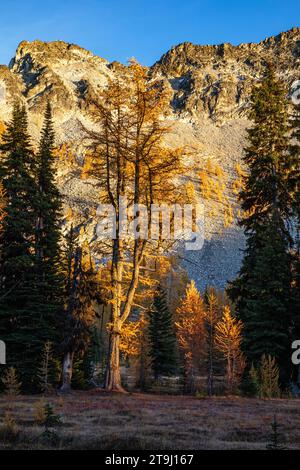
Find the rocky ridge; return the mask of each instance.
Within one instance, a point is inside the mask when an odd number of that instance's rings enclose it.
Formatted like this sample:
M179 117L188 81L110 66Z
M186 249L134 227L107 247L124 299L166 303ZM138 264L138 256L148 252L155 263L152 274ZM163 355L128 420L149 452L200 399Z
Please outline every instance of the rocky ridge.
M255 44L202 46L184 43L172 48L149 69L152 75L161 78L172 94L169 113L166 119L173 123L173 130L167 141L171 145L192 145L195 152L190 167L201 169L209 162L221 168L224 173L226 182L225 197L236 207L235 196L232 189L236 174L236 167L240 162L245 142L245 129L249 126L247 111L251 89L254 83L261 78L268 62L273 62L277 73L284 81L290 94L300 88L300 27ZM92 181L82 179L80 169L84 161L85 148L82 143L82 129L93 125L89 112L88 98L106 85L108 77L126 76L126 67L118 62L111 63L78 46L60 41L46 43L39 41L23 41L18 47L15 56L8 66L0 66L0 121L9 120L13 101L18 98L26 105L29 115L30 131L34 139L38 138L46 102L49 98L53 106L57 143L63 149L67 143L75 154L76 167L60 162L58 183L65 200L66 212L71 208L75 222L83 226L82 237L92 241L95 236L95 223L94 210L97 203L97 194ZM210 201L205 201L205 243L202 250L182 253L183 263L202 289L208 282L222 288L230 278L234 277L239 267L244 243L243 235L236 224L237 210L230 225L224 227L223 206L219 204L216 215ZM192 170L186 176L194 185L198 192L200 185L198 171ZM68 159L68 150L64 155Z

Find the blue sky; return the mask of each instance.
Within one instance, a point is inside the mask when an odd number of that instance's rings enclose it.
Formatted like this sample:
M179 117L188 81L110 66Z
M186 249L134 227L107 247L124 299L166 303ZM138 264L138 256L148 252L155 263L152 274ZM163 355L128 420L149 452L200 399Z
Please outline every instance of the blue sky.
M61 40L78 44L111 61L118 60L125 63L133 55L143 64L150 65L172 46L185 41L189 41L198 44L215 44L226 42L237 44L241 42L257 42L267 37L300 25L300 15L299 0L216 0L212 1L200 0L62 0L26 0L8 0L1 2L0 17L0 64L7 64L21 41L39 39L44 41Z

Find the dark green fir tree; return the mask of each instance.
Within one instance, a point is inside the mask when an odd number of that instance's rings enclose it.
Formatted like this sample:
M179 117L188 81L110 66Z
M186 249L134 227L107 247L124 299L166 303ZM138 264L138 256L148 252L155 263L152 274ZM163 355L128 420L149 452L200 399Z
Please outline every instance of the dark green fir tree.
M49 120L46 113L45 125L42 134L39 153L36 157L30 147L25 109L16 104L13 111L13 116L2 139L1 151L2 157L0 170L7 201L5 221L3 225L0 306L0 336L6 343L9 364L17 368L21 378L24 390L31 391L37 389L36 380L40 357L45 344L48 340L55 345L59 331L56 324L59 301L54 272L57 261L58 237L55 232L57 213L52 204L52 188L50 182L54 180L54 175L46 160L51 157L53 134L51 128L49 137ZM50 218L56 219L54 225L50 223ZM51 203L46 203L47 197Z
M249 172L245 179L244 189L240 193L241 206L244 214L241 224L244 229L247 243L243 263L237 279L232 283L228 291L231 298L236 304L236 310L244 325L243 333L244 337L243 348L249 363L257 364L264 353L275 357L281 367L282 380L288 380L290 363L291 329L292 322L290 309L291 291L291 260L290 249L293 240L287 226L291 213L292 199L288 184L293 164L288 151L288 119L286 93L285 89L276 77L272 66L268 66L266 75L260 84L253 89L250 115L253 125L248 131L249 144L245 152L244 160Z
M38 151L35 159L34 174L36 185L36 195L34 199L35 221L35 238L34 243L35 261L33 274L32 291L30 299L32 314L39 319L39 327L38 340L48 341L52 343L55 355L62 338L61 331L63 320L64 299L63 294L63 274L60 267L61 252L60 247L60 222L62 206L60 194L55 184L56 175L53 152L55 135L53 128L51 107L49 101L46 107ZM37 347L41 346L36 341Z
M36 186L34 178L34 156L31 148L27 131L27 119L25 109L18 104L15 104L11 121L8 125L6 131L2 137L1 152L1 176L6 195L6 216L3 226L0 305L0 338L6 342L7 352L7 362L12 366L16 367L22 379L22 383L27 385L30 380L32 360L37 351L34 345L37 335L36 324L29 306L32 287L32 280L35 263L34 248L35 213L34 206L34 200L36 196Z
M62 206L60 193L55 183L56 172L55 172L53 151L54 147L54 134L51 109L50 103L48 103L45 113L38 153L36 159L36 180L38 188L36 203L36 215L35 250L37 262L41 271L41 276L57 275L57 270L58 261L60 254L60 222Z
M173 375L176 369L176 336L173 319L167 303L166 294L163 288L159 287L155 296L152 307L149 314L149 331L150 353L152 368L155 379L163 375Z
M294 105L290 119L291 141L289 151L293 164L291 175L288 182L290 192L293 196L293 215L295 227L295 240L293 254L293 269L292 273L293 277L292 288L292 302L291 309L293 320L293 340L298 340L300 337L300 102ZM295 366L292 376L300 389L300 366Z

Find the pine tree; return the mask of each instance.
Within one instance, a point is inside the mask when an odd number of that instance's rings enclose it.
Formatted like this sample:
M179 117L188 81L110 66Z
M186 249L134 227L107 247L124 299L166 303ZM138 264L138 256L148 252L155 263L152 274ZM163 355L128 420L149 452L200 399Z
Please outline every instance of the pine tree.
M291 301L291 311L293 319L293 340L299 339L300 335L300 103L295 105L290 119L291 143L289 148L289 152L293 162L292 172L288 182L290 191L293 196L293 213L296 232L293 254L292 286ZM300 388L300 368L298 365L293 372L294 378Z
M256 397L259 395L260 387L260 383L259 370L252 364L247 378L247 382L248 390L247 389L248 394L252 395Z
M54 141L55 137L53 128L51 107L49 101L45 111L39 146L34 165L34 175L37 188L36 195L34 199L35 221L35 237L34 244L35 262L34 267L31 300L31 308L41 320L40 328L44 344L40 344L41 354L46 343L51 342L55 352L62 337L60 332L62 324L63 302L63 276L59 263L61 255L60 242L61 235L60 230L60 220L62 207L61 196L55 184L56 173L54 165Z
M23 384L29 384L33 375L33 366L37 359L36 342L38 342L37 333L39 324L33 316L30 306L30 298L32 291L32 274L35 262L34 251L34 234L35 220L34 199L36 195L36 186L34 178L34 156L28 139L26 111L19 104L15 104L11 121L8 125L2 137L2 142L0 146L1 156L0 174L4 188L7 202L5 208L6 216L3 222L2 245L1 281L0 290L0 336L6 343L9 363L19 370Z
M241 224L244 228L247 239L247 245L243 262L238 278L231 285L229 291L231 299L236 302L237 312L244 325L244 334L243 349L250 363L257 364L263 354L270 354L278 360L283 370L287 368L290 345L290 332L291 320L289 311L291 290L291 259L290 255L291 237L286 225L291 214L292 199L287 182L291 174L293 163L287 150L288 138L287 140L288 127L286 93L280 81L276 79L272 66L269 66L261 85L253 89L250 117L254 124L248 131L249 144L244 157L249 172L245 179L245 183L239 197L244 214Z
M48 105L38 156L34 155L30 146L27 128L27 118L25 109L16 104L13 111L12 119L2 137L1 151L2 155L0 171L7 203L5 208L6 216L3 223L0 306L0 336L6 341L10 364L19 369L24 390L32 390L37 388L37 372L39 365L39 358L46 342L50 341L55 345L58 340L57 318L60 310L62 298L59 294L57 268L59 233L58 221L59 213L59 195L54 186L54 172L51 164L53 141L53 131L51 125L50 107Z
M3 234L4 220L6 216L6 212L5 208L7 204L7 201L3 184L0 180L0 267L2 263L2 241Z
M36 162L36 176L38 188L38 192L36 206L37 219L36 220L36 236L35 245L36 257L41 263L40 268L43 276L47 275L57 268L57 260L59 253L60 229L60 219L62 206L60 193L55 184L55 180L56 174L54 166L54 158L53 154L54 146L54 132L53 128L51 106L48 102L44 118L44 122Z
M287 182L289 191L292 196L293 206L293 214L297 217L298 229L300 229L300 209L299 205L300 197L300 103L294 106L292 113L289 120L289 127L291 134L291 142L289 146L289 156L290 160L291 170L288 181Z
M162 375L171 375L175 372L176 366L176 340L175 329L173 319L166 300L166 294L163 288L159 287L154 298L153 304L149 314L149 331L150 351L150 355L152 363L152 368L155 379Z

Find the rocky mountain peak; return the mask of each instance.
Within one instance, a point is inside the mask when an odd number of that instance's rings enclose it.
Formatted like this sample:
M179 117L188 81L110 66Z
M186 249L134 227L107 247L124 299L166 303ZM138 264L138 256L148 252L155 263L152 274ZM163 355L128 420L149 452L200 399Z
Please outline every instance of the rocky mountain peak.
M60 130L64 123L73 121L75 127L75 121L83 103L84 92L87 88L91 90L103 86L111 72L107 61L76 45L67 43L63 41L45 42L37 40L31 42L22 41L17 48L16 53L9 65L9 79L18 83L18 90L15 90L15 96L24 101L32 118L31 123L36 124L32 134L37 134L41 123L40 118L45 108L46 101L50 100L53 107L55 119ZM69 139L70 135L66 135L66 128L58 132L60 140ZM7 87L7 77L0 73L0 84L2 79L3 86ZM72 138L76 137L74 132Z
M242 44L235 46L229 43L217 45L196 45L186 42L173 47L149 69L153 76L162 79L171 92L170 112L166 117L174 126L167 143L175 146L188 145L194 148L190 174L184 175L194 183L196 194L200 189L199 171L207 165L220 168L223 175L224 198L235 210L237 205L233 189L237 175L236 168L240 163L245 143L245 130L249 125L247 113L252 86L263 76L267 62L273 61L277 73L286 83L287 91L300 89L300 28L294 28L288 31L256 43ZM30 131L34 141L38 140L47 99L52 103L57 145L62 148L62 158L70 158L69 149L64 153L65 146L72 151L76 167L69 167L64 161L60 162L58 184L65 199L66 210L71 207L75 224L84 227L84 236L89 242L93 240L96 223L92 214L98 200L97 191L91 182L81 179L81 168L85 159L86 150L82 138L82 130L93 125L90 114L89 99L106 86L108 79L116 77L126 79L126 66L116 62L111 63L76 45L58 41L48 43L37 40L31 42L25 41L21 42L9 66L0 66L0 121L9 120L13 101L19 98L28 108ZM230 279L234 277L239 266L244 239L236 221L236 211L229 226L223 203L216 207L206 200L205 234L206 240L201 252L191 252L184 255L189 273L202 288L207 282L222 287Z
M281 53L282 58L290 59L294 56L299 56L300 44L300 28L294 28L290 30L268 38L258 43L243 43L236 46L229 43L225 43L217 45L196 45L189 42L185 42L173 47L166 53L154 64L153 68L158 69L165 73L172 73L176 74L178 64L190 69L194 67L203 67L209 64L213 66L219 61L223 59L234 59L240 62L245 62L248 66L253 56L261 55L261 59L275 61L277 53Z
M44 42L39 40L35 40L31 42L22 41L17 48L15 57L12 60L10 66L12 68L23 62L29 55L34 60L43 63L52 63L67 59L67 60L79 58L82 60L86 60L93 57L93 54L89 51L74 44L67 43L63 41Z
M295 28L257 43L241 44L237 46L227 43L216 45L196 45L186 42L173 47L156 62L151 69L153 74L160 74L169 80L174 90L173 106L176 111L184 115L190 115L194 118L205 115L217 122L222 123L226 120L241 116L246 116L248 101L253 84L264 75L266 65L272 61L278 74L286 83L287 89L291 88L300 76L300 28Z

